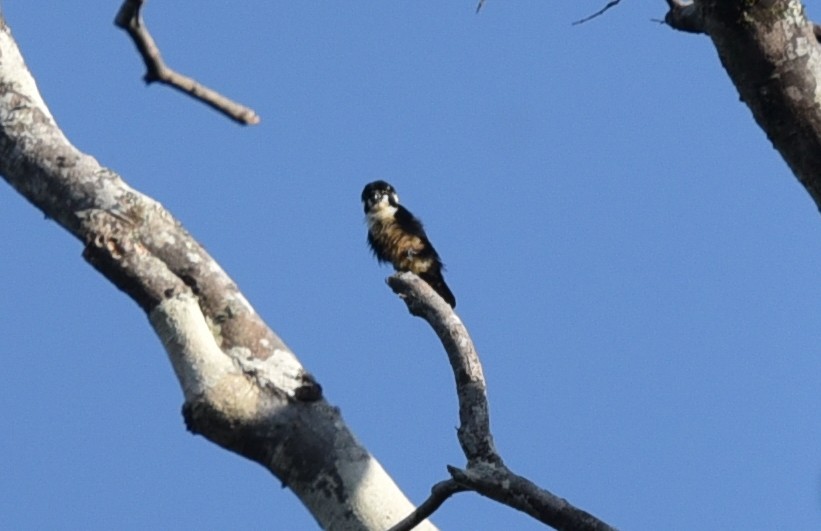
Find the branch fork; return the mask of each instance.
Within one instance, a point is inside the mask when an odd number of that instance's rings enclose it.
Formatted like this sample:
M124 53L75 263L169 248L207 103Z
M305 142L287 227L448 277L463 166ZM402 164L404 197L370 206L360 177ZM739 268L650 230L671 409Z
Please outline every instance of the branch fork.
M454 494L465 491L472 491L526 513L538 520L555 528L564 530L609 531L615 529L589 513L575 507L565 500L539 487L525 478L515 474L505 465L494 444L490 424L485 381L480 360L466 327L448 304L425 282L413 273L401 272L387 278L388 285L406 304L410 313L427 321L442 342L454 374L458 396L460 424L457 435L468 464L465 469L447 465L451 478L434 485L429 498L407 517L393 526L390 531L408 531L429 516Z

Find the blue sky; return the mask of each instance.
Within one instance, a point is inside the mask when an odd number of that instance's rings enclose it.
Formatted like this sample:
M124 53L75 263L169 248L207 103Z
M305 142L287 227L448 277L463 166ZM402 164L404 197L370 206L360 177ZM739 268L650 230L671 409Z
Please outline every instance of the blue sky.
M600 8L603 2L488 1L477 17L474 2L250 2L148 3L145 18L170 65L255 108L262 124L245 129L167 88L142 85L143 67L130 42L112 23L118 3L95 0L62 5L6 0L2 9L53 113L71 141L169 208L233 276L253 305L313 372L352 428L411 498L419 503L451 464L465 464L454 433L458 420L452 375L441 347L427 324L411 316L383 282L391 270L377 265L367 250L359 193L374 178L390 181L408 207L422 219L448 267L446 276L485 365L496 445L512 469L622 529L811 529L821 521L821 308L821 217L738 97L707 38L682 34L650 21L664 16L665 2L624 2L606 16L579 27L569 23ZM292 494L261 468L184 431L181 414L182 396L164 351L138 307L82 261L80 244L5 185L0 187L3 366L0 377L0 529L312 529L316 524ZM467 492L450 500L433 519L443 530L543 529L526 517Z

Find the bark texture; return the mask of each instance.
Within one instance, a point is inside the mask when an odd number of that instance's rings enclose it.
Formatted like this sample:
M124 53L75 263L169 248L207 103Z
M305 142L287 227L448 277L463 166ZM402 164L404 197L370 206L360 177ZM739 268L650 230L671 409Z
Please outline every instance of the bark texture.
M754 118L815 202L821 209L821 82L821 51L811 22L807 20L803 6L799 0L696 0L688 5L675 0L666 0L670 9L665 19L674 28L693 33L706 33L714 43L722 64L738 91L741 99L751 110Z
M231 279L161 204L129 187L115 172L101 166L94 158L77 150L62 133L41 97L5 22L0 20L0 173L16 190L85 245L84 257L144 310L168 354L184 392L184 415L188 428L223 447L262 464L295 493L325 529L352 530L384 530L414 509L375 459L360 445L342 420L339 411L324 400L321 388L280 338L259 317ZM422 529L435 529L423 521Z

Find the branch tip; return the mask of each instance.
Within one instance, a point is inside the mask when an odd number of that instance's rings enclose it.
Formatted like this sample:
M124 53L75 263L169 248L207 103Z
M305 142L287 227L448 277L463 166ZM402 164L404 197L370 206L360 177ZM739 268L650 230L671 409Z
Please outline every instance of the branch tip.
M574 21L571 25L579 25L587 22L602 15L607 11L612 8L618 5L622 0L610 0L603 8L596 12L588 16L578 20Z
M432 487L430 496L410 514L402 520L390 528L388 531L409 531L428 518L450 497L455 494L467 490L452 479L448 479L438 483Z

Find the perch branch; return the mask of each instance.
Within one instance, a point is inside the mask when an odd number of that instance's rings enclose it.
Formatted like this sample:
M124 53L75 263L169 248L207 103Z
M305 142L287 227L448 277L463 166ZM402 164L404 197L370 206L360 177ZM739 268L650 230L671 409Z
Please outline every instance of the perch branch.
M145 83L159 82L185 93L209 106L233 120L243 125L254 125L260 123L260 117L251 109L242 105L199 83L195 80L179 73L167 66L163 60L159 49L143 21L140 10L145 0L125 0L117 13L114 24L127 32L134 42L146 66L146 73L144 77Z
M489 410L486 395L486 387L481 364L466 327L448 304L425 282L415 275L407 273L398 273L387 280L393 291L403 297L411 314L424 319L430 324L443 344L455 376L458 396L460 425L457 432L460 443L469 463L482 461L501 462L494 445L490 429Z
M428 284L412 273L404 272L388 277L388 284L405 302L411 314L427 321L440 339L447 354L455 376L459 406L460 425L457 432L460 444L468 462L465 471L449 465L448 469L456 483L465 490L472 490L484 496L521 511L557 529L579 531L613 531L611 526L509 470L495 449L490 426L486 387L480 360L466 327L452 309ZM450 495L436 498L440 506Z

